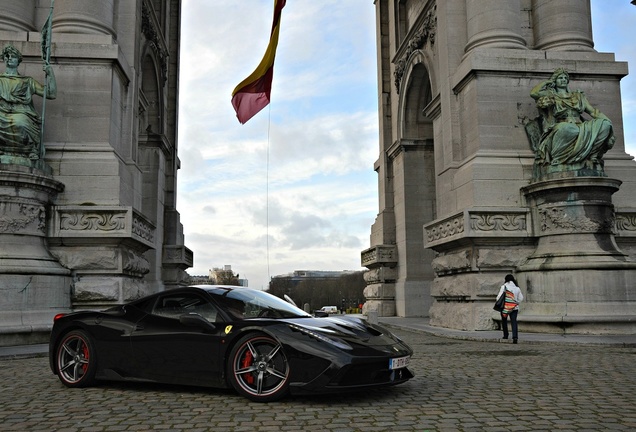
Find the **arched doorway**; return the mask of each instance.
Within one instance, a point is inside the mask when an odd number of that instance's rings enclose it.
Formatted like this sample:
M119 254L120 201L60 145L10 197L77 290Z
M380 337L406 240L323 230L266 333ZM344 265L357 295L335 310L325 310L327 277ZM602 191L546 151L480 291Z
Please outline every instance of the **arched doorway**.
M397 316L428 316L428 311L431 304L430 289L434 276L431 265L433 254L431 250L424 250L423 225L435 219L436 215L436 184L433 121L427 115L426 108L433 102L430 75L422 60L423 56L416 52L412 58L411 67L404 79L400 99L398 140L387 150L393 182L394 207L396 226L396 245L398 258L395 303Z

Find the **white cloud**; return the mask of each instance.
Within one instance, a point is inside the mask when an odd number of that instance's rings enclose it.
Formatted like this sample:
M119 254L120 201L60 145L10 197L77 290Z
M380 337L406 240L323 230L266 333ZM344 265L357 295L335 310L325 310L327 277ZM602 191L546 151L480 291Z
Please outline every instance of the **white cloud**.
M628 61L631 74L621 80L621 89L625 150L632 155L636 155L636 74L631 70L636 64L636 51L634 25L636 21L636 7L628 1L606 0L592 0L592 20L595 49L600 52L613 52L617 61Z

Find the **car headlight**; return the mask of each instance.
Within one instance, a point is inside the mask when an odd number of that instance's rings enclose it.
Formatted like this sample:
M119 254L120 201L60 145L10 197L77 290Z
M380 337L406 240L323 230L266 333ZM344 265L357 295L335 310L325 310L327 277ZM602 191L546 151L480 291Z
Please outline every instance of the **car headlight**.
M289 327L293 330L298 331L310 337L315 339L332 345L340 349L349 350L353 349L349 344L342 340L338 339L331 338L317 331L309 329L308 328L292 324L289 324Z

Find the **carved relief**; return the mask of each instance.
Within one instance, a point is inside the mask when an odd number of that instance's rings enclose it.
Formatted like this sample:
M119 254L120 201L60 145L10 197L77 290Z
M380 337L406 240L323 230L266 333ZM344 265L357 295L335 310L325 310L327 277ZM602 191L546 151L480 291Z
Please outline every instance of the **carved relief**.
M615 226L618 231L625 231L632 232L636 231L636 213L622 213L620 214L616 214Z
M46 211L44 207L38 204L33 204L5 201L0 203L0 232L5 233L17 233L26 229L34 223L36 230L43 233L45 229Z
M547 209L540 209L539 213L541 221L541 231L564 230L572 232L590 232L594 233L611 232L615 222L613 216L602 222L597 222L592 220L587 217L574 215L562 208L551 208Z
M460 215L442 222L433 226L426 228L427 241L431 242L461 234L464 232L464 215L460 213Z
M526 231L526 216L521 214L471 214L470 221L471 229L475 231Z
M149 273L150 269L150 265L147 259L141 255L131 250L127 250L125 254L123 254L123 268L124 272L129 274L136 275L143 275Z
M394 74L394 80L396 88L396 92L400 94L400 84L405 72L408 59L414 51L418 50L424 47L428 41L432 46L435 42L435 39L437 23L436 12L436 6L434 6L426 15L419 29L408 42L405 51L397 62Z
M132 232L133 236L137 236L150 242L154 242L154 227L150 226L147 222L140 218L138 215L134 214L133 217L133 221Z
M433 248L439 245L470 238L503 238L513 236L517 238L525 238L530 235L528 231L529 217L526 209L509 210L504 208L498 209L483 209L471 209L442 220L433 222L424 226L426 247Z
M61 206L53 208L53 232L52 237L74 238L79 237L86 239L122 239L126 238L131 239L150 248L154 247L154 235L156 227L141 214L128 207L104 206Z
M60 214L60 230L93 231L118 231L126 229L125 213L119 212L109 212L102 211L91 213L68 212Z

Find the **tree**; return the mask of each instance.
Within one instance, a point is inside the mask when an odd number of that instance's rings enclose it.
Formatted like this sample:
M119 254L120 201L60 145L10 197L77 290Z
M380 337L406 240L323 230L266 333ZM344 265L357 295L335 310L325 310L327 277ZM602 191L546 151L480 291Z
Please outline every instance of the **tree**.
M293 281L291 277L275 278L270 281L268 292L281 298L286 294L294 300L298 306L302 308L304 304L310 304L310 311L316 310L323 306L335 306L339 308L343 308L358 307L359 303L364 302L363 291L366 285L363 276L364 271L357 272L343 275L337 278L308 278L297 281Z
M213 271L213 276L216 284L221 285L226 285L239 286L239 274L235 274L231 269L219 269L215 268Z

